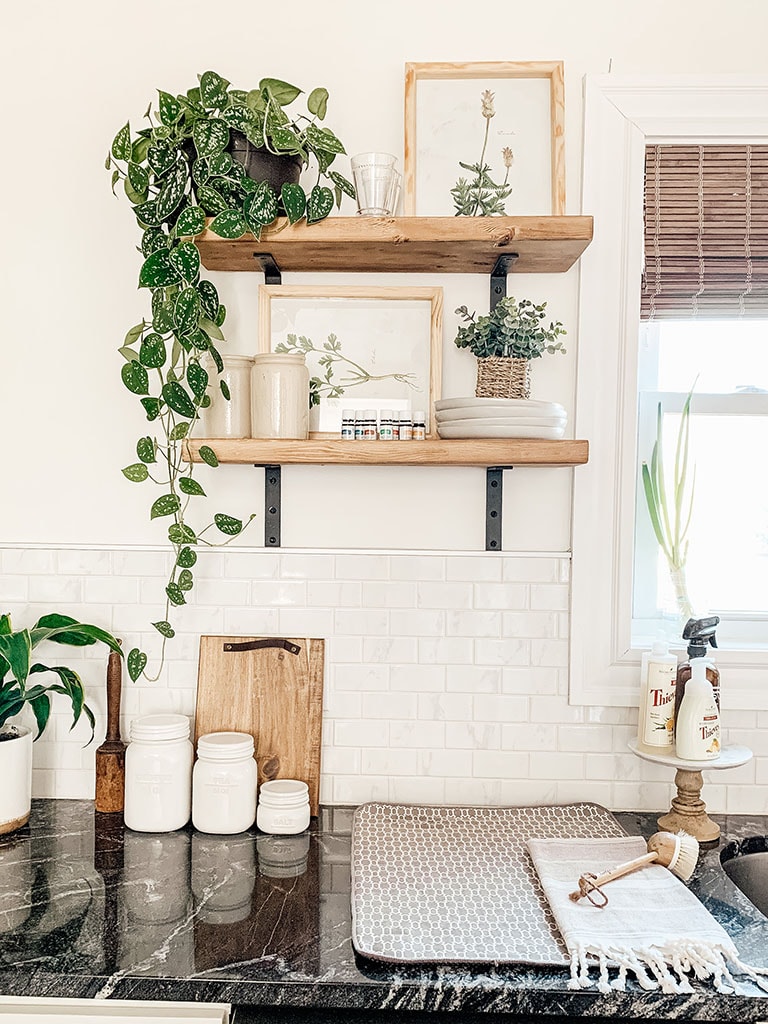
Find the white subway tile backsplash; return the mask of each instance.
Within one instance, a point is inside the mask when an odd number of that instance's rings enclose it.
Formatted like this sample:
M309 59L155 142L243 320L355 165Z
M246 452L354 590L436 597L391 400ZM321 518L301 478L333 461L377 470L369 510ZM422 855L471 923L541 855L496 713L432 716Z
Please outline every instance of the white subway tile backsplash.
M170 614L178 635L168 645L162 678L123 684L122 723L126 737L135 716L164 710L193 716L200 634L311 636L326 638L321 799L331 803L356 803L374 798L429 803L521 804L591 800L618 809L666 810L674 793L673 770L638 759L626 747L636 733L637 709L601 706L573 708L568 702L569 559L565 555L457 554L228 550L200 552L188 604ZM148 650L150 675L158 670L160 640L150 622L166 618L163 590L170 566L169 553L158 549L0 548L0 594L17 622L56 609L114 630L130 646ZM86 746L91 733L84 718L70 733L72 717L68 703L57 696L47 734L35 746L34 789L36 795L90 798L93 790L94 751L104 734L104 650L100 646L67 652L67 663L81 671L97 720L96 743ZM751 763L707 781L704 795L711 812L768 813L768 712L730 711L725 700L725 742L749 745L757 755Z

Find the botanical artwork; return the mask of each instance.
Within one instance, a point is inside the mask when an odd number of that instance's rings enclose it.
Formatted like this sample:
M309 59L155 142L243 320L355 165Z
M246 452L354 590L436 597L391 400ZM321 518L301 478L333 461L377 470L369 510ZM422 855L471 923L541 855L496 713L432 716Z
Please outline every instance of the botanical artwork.
M471 179L460 177L451 192L457 216L488 216L505 214L505 201L512 192L512 186L508 184L510 172L513 161L513 150L508 146L502 147L501 155L505 169L504 180L499 185L491 178L492 168L486 161L491 120L495 115L494 94L490 89L485 89L481 96L481 114L485 123L482 150L479 161L473 164L459 161L460 167L472 173Z
M550 115L550 84L547 78L490 78L416 81L415 212L418 216L483 215L549 215L552 211L552 163Z
M433 395L433 352L442 340L437 310L441 309L441 289L359 288L298 286L260 287L260 302L263 306L259 342L260 351L304 353L310 377L310 434L340 434L342 410L424 410L429 420Z

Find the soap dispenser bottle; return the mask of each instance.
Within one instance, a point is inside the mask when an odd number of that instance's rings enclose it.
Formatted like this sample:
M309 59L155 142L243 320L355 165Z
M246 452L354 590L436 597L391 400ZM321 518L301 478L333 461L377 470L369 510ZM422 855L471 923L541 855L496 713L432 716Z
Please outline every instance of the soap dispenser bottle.
M683 760L702 761L717 759L720 754L720 720L712 686L707 676L708 667L705 658L695 658L691 666L691 672L676 722L675 735L677 756Z
M638 749L648 753L671 753L674 742L674 717L677 657L670 652L667 642L656 640L651 651L643 652L641 664L641 680L638 725Z
M719 616L713 615L705 618L689 619L683 630L682 637L687 643L688 660L681 663L677 669L675 704L675 721L676 721L688 681L691 677L693 662L698 659L707 659L706 674L712 688L718 712L720 708L720 673L713 661L708 658L709 648L717 648L716 629L720 621Z

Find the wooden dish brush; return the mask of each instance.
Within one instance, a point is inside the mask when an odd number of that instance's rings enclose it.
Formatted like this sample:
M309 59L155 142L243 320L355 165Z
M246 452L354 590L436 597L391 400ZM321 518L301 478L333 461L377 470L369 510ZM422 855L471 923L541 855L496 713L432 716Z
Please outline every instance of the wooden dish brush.
M651 836L647 844L647 853L598 876L591 873L583 873L579 879L579 890L570 893L569 898L575 902L586 896L595 906L601 907L607 905L608 899L600 888L605 884L646 866L655 863L667 868L684 881L688 880L693 873L698 859L699 845L696 839L684 832L680 832L676 835L669 832L658 832ZM595 893L602 897L602 902L598 902L593 898Z

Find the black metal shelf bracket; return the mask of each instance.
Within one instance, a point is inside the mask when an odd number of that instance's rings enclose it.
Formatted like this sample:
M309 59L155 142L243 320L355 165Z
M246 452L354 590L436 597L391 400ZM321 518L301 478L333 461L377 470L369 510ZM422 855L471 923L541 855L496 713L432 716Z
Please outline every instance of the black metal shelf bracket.
M281 543L281 467L276 465L268 465L263 467L265 472L265 480L264 495L265 507L264 528L265 548L271 548L280 547Z
M259 262L265 275L265 284L270 285L282 285L282 274L280 269L273 257L271 253L254 253L254 259Z
M486 471L486 508L485 551L502 551L502 520L503 498L503 473L505 469L512 469L514 467L488 467Z
M507 275L511 266L520 256L516 253L507 253L499 256L491 271L490 278L490 310L492 311L501 299L507 296Z

